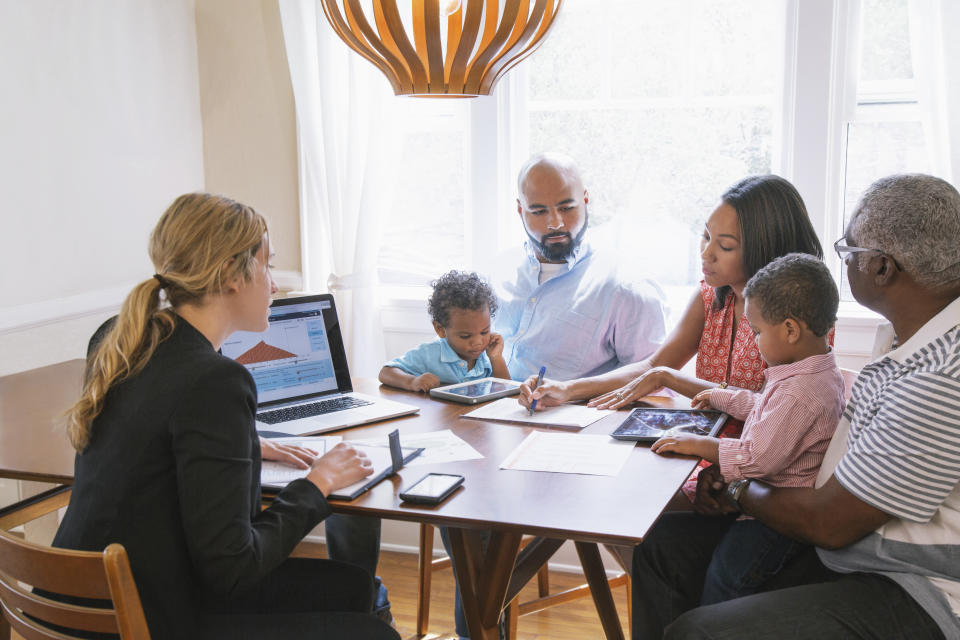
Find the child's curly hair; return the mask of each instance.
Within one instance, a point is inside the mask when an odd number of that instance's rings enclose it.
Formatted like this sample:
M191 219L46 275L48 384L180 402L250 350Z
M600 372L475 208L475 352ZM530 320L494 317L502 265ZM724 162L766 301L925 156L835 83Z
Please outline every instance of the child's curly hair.
M428 301L428 311L433 321L444 327L449 326L451 309L456 308L470 310L480 310L486 305L489 309L491 319L495 314L499 305L491 287L477 273L452 270L444 274L436 280L431 282L434 291Z

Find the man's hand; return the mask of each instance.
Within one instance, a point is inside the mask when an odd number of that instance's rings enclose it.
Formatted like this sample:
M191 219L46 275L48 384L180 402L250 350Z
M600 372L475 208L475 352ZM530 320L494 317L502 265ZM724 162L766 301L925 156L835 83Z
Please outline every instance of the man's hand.
M262 460L270 460L285 463L301 469L307 469L317 459L317 452L307 448L292 445L280 444L266 438L260 437L261 456Z
M700 470L697 479L697 486L696 495L693 505L695 510L704 515L718 516L739 511L726 495L726 485L720 472L719 465L712 465Z
M502 357L504 345L503 337L499 334L491 331L490 336L490 341L485 351L491 360Z
M564 404L570 399L566 383L544 379L542 384L537 387L538 376L534 375L524 381L520 387L519 403L528 408L534 399L538 400L536 410L540 410L545 408Z
M671 370L660 367L656 367L645 372L623 387L591 399L586 406L602 409L619 409L629 405L656 391L666 385L669 378Z
M416 391L427 392L431 389L441 386L441 382L437 376L431 373L425 373L414 378L411 383L410 391Z

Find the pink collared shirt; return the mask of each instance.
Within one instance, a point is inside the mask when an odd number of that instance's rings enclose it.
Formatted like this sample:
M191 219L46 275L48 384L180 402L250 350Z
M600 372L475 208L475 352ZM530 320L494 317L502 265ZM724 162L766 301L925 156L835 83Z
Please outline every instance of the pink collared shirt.
M711 405L745 422L741 438L723 438L719 444L720 469L726 482L741 478L761 479L772 486L787 487L813 486L823 458L844 407L844 383L832 351L824 355L812 356L798 362L768 368L764 372L766 383L759 393L746 390L714 390L711 395Z

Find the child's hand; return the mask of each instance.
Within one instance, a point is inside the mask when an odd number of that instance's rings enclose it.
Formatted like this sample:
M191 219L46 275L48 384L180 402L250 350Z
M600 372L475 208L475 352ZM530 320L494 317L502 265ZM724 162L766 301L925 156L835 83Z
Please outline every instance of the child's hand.
M501 335L497 333L491 332L490 335L490 341L487 348L485 350L489 358L494 359L502 356L504 346L504 342Z
M673 435L667 435L660 438L651 445L651 451L659 454L672 453L687 455L694 455L701 456L700 449L700 442L702 438L696 435L684 433Z
M439 378L435 375L431 373L425 373L414 378L411 384L411 390L426 392L441 385Z
M711 399L711 395L714 390L712 387L711 389L707 389L695 395L691 402L691 406L695 409L699 409L700 410L713 408L710 401Z

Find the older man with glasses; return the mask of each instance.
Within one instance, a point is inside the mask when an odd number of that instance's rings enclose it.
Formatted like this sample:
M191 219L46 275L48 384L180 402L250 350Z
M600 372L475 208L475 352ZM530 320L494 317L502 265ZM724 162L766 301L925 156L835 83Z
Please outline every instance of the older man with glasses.
M789 536L816 546L774 578L763 593L696 609L709 556L700 552L698 532L671 528L667 518L656 525L634 555L634 638L942 638L960 638L960 311L960 195L949 183L927 175L896 175L876 181L863 195L843 238L835 244L856 300L890 320L892 342L878 346L877 357L862 370L826 455L815 488L774 488L755 480L728 490L712 467L701 473L697 505L701 511L718 514L740 511Z

